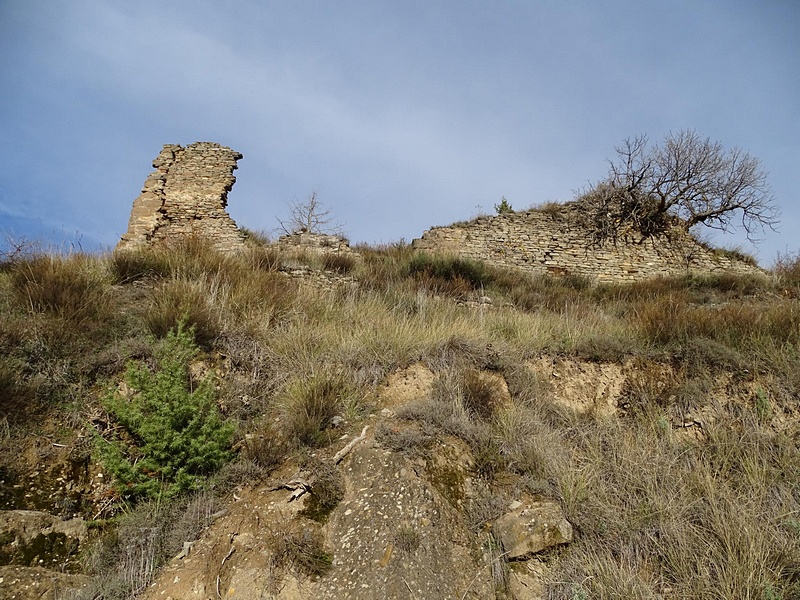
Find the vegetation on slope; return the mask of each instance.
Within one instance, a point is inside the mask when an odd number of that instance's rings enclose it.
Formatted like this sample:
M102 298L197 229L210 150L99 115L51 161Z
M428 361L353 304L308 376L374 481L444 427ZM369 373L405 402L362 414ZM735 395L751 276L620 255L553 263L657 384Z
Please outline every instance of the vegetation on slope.
M552 564L548 598L782 598L800 594L800 417L800 259L784 256L770 277L689 277L625 285L593 285L583 279L533 277L462 259L414 254L407 245L359 249L362 260L309 256L290 259L352 276L359 283L320 290L278 272L286 258L254 240L242 256L220 256L196 239L169 248L95 256L20 256L0 269L0 387L5 433L0 454L6 457L49 416L55 416L83 435L88 428L109 439L111 431L127 430L115 442L129 441L127 452L145 452L147 436L134 425L139 417L111 391L127 376L133 390L159 389L158 375L171 355L181 402L195 395L209 413L219 410L215 452L178 487L154 490L151 481L165 481L163 460L128 482L120 469L113 503L102 514L106 541L86 564L96 570L104 598L125 597L144 588L156 564L179 551L165 521L148 532L150 560L139 570L123 557L142 551L141 524L201 501L192 529L203 525L216 502L209 499L239 482L266 475L287 456L330 443L333 415L357 421L370 412L376 388L396 369L421 361L439 376L433 394L400 415L417 428L408 433L382 431L382 443L397 451L425 452L433 435L460 436L474 451L476 474L491 485L503 473L513 473L522 490L559 501L577 533L574 544L542 558ZM573 412L553 402L551 383L536 377L526 365L544 356L563 356L630 365L622 406L612 418ZM503 504L491 496L472 500L465 516L478 529L495 517ZM512 398L508 406L496 401L497 392L478 374L488 371L503 375ZM128 483L149 485L136 506L124 493ZM708 413L698 435L687 435L682 422ZM166 495L203 486L202 496L166 499ZM235 447L240 451L230 463L222 460ZM717 393L722 387L731 393L724 403Z

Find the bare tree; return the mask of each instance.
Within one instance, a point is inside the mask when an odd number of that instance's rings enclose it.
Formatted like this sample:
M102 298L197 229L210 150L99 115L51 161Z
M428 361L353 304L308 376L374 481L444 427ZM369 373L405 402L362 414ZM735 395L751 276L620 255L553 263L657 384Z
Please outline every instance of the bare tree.
M302 232L315 233L330 233L341 234L342 225L335 222L330 209L325 208L323 204L317 197L316 192L312 192L305 201L291 201L289 208L289 216L286 220L277 219L282 230L287 234Z
M9 264L32 254L37 248L38 244L24 237L17 237L8 232L2 232L2 241L0 241L0 263L4 263Z
M685 130L667 136L662 144L649 147L646 135L628 139L616 149L617 159L609 161L609 175L605 180L595 185L578 200L598 242L617 238L624 231L632 229L646 237L664 233L674 226L681 226L687 230L698 224L723 231L732 230L740 223L750 241L755 241L754 234L767 228L774 229L779 220L779 213L764 169L759 160L739 148L725 150L721 144L699 136L695 131Z

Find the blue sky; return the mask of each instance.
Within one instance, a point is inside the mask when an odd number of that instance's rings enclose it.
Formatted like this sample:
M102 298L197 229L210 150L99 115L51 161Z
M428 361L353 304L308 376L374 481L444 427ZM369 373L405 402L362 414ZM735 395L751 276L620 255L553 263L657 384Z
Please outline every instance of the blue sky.
M163 144L214 140L243 153L228 211L241 226L272 231L290 203L316 192L354 242L382 243L417 237L427 228L470 218L506 197L516 209L573 198L576 191L604 176L614 148L625 138L645 133L655 142L669 132L690 128L729 147L738 146L762 160L783 216L779 233L767 232L758 247L749 246L741 234L713 239L720 246L740 246L769 267L777 254L800 251L800 3L795 0L475 1L230 1L0 0L0 230L57 243L65 237L88 249L112 247L126 228L130 208Z

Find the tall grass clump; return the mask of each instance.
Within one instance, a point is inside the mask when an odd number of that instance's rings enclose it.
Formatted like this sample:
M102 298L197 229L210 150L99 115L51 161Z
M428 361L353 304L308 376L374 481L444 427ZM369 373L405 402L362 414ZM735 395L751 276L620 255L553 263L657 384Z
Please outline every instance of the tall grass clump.
M144 320L150 332L158 338L165 338L178 324L181 320L185 320L192 329L198 343L204 347L210 348L223 331L220 296L224 291L217 281L196 280L185 278L165 280L153 289L149 304L144 315Z
M189 377L189 363L198 352L193 333L184 320L180 321L174 330L170 331L156 355L158 366L153 373L147 366L130 363L125 375L126 383L135 393L129 398L113 391L104 399L104 406L127 433L127 438L107 441L97 436L98 447L106 467L113 475L120 495L131 500L156 498L162 494L171 497L199 488L206 477L231 458L232 424L224 422L217 409L214 384L207 378L195 385Z
M335 434L331 430L331 422L334 416L339 415L347 405L353 403L356 392L343 376L324 372L299 379L289 385L280 401L283 408L283 417L288 438L308 447L317 447L332 443Z
M146 278L156 278L169 276L172 271L168 255L162 250L147 247L142 249L133 249L115 250L109 258L109 268L113 281L118 284L126 284Z
M14 263L11 268L11 286L15 297L20 305L31 311L45 313L72 322L105 320L110 317L112 306L108 283L102 270L94 258L84 254L75 254L67 256L47 255L37 255Z
M459 298L465 297L471 292L487 287L491 281L491 275L483 262L454 256L445 256L433 254L415 253L409 263L409 274L416 280L418 284L434 293Z

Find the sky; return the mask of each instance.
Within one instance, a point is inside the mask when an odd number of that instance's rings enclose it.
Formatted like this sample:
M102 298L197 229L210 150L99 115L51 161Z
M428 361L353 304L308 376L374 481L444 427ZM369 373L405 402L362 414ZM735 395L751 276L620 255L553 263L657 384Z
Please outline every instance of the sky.
M780 256L800 252L800 4L797 0L403 0L325 1L219 0L0 0L0 234L17 239L38 239L56 247L93 251L111 249L126 229L130 209L163 145L214 141L243 153L227 208L240 227L271 232L287 217L290 203L303 201L314 191L353 243L384 244L420 237L425 229L490 213L503 196L517 210L552 201L566 201L605 176L615 148L625 139L645 133L653 142L686 128L760 159L782 215L779 231L765 231L758 246L749 243L741 231L726 236L700 234L715 245L745 250L768 267Z

